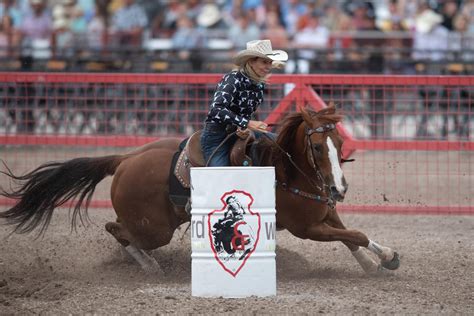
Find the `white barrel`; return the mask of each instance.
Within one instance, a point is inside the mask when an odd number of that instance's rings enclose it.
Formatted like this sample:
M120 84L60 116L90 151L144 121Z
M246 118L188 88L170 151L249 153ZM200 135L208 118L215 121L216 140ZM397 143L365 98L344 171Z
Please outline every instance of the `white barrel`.
M191 221L192 263L192 295L202 297L230 297L267 296L276 295L275 239L276 235L275 212L275 176L274 167L209 167L205 168L191 168L191 198L192 202Z

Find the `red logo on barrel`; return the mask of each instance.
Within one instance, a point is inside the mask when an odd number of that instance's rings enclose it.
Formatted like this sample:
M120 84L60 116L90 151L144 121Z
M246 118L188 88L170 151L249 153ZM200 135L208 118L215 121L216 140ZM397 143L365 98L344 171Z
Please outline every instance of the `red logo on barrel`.
M208 230L211 248L217 261L225 271L235 277L241 270L256 248L259 240L261 219L259 213L251 210L251 206L254 200L251 194L244 191L236 190L222 194L221 200L224 206L219 210L214 210L208 214Z

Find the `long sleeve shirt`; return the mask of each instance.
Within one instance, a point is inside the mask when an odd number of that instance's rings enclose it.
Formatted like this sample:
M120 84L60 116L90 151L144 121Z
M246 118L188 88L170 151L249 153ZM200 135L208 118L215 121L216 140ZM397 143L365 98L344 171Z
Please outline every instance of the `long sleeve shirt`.
M245 129L253 114L263 101L263 96L264 84L256 84L253 82L241 72L236 70L228 73L224 76L218 84L207 117L206 122L211 122L223 124L230 124L237 125Z

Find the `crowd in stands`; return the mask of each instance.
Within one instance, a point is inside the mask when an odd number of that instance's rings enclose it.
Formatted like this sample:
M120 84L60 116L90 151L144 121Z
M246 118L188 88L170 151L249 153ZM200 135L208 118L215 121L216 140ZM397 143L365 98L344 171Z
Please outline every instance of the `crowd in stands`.
M293 51L286 68L286 73L302 73L315 72L330 62L338 66L340 71L353 71L356 64L362 60L366 60L366 68L375 73L385 72L400 73L411 71L399 62L408 59L418 61L447 61L465 64L474 63L474 0L380 0L376 1L322 0L315 1L297 0L222 0L215 1L141 0L0 0L0 52L3 58L18 59L21 69L28 70L34 60L60 57L64 59L96 54L104 57L106 52L120 51L124 60L138 50L156 51L173 50L172 58L190 63L193 71L213 71L202 67L203 60L212 56L219 58L220 54L210 55L208 50L233 51L242 49L247 41L260 38L271 39L274 47ZM429 69L422 69L429 73L440 72L435 65ZM157 71L161 64L155 63Z

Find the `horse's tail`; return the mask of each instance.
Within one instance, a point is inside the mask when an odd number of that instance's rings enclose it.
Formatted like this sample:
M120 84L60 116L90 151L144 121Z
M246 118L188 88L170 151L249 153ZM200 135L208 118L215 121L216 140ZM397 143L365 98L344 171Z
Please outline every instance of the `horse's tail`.
M76 198L71 224L74 229L77 223L77 215L83 223L83 214L87 220L87 210L97 184L108 175L113 175L117 167L126 156L114 155L94 158L78 158L63 162L49 162L22 176L15 176L7 166L7 172L0 172L11 178L18 186L9 192L0 187L0 195L17 201L15 205L9 209L0 213L0 219L6 219L7 224L16 225L14 232L19 233L28 233L41 225L40 235L44 233L50 222L54 209L64 204L72 199ZM81 206L85 199L85 206Z

